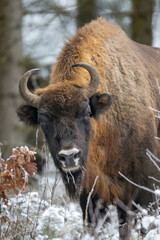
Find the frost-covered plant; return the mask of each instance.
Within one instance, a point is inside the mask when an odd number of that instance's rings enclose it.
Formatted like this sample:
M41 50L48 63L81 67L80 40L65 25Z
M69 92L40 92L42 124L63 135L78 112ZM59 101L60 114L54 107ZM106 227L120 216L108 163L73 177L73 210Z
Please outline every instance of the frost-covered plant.
M34 149L29 149L25 146L26 147L17 147L12 150L12 155L8 158L6 162L0 157L0 198L6 203L8 202L8 198L6 194L7 191L13 190L16 195L20 192L24 192L25 188L28 184L28 174L32 176L33 174L37 172L37 165L38 164L34 163L35 157L35 153L36 153Z

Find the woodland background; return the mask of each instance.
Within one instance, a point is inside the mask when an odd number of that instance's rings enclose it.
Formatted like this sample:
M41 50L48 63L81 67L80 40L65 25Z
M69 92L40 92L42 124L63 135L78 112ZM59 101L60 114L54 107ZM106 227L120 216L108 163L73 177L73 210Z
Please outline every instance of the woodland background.
M103 16L108 20L120 25L130 38L140 43L151 45L156 47L160 47L160 0L44 0L0 0L0 184L0 239L5 240L91 240L118 239L118 224L115 209L111 205L109 209L112 219L112 223L103 228L95 229L94 237L90 235L85 230L82 220L82 214L79 205L73 203L68 200L61 180L53 165L53 160L50 159L41 131L25 125L20 122L16 114L16 109L22 101L18 89L19 80L24 73L30 69L37 67L41 69L40 74L31 78L28 84L29 88L33 90L38 87L46 86L49 80L49 75L64 42L74 34L78 28L91 21L99 16ZM160 197L160 192L157 190L156 200L157 208L153 216L149 216L148 209L143 209L138 206L136 206L139 211L137 215L137 225L132 229L131 240L155 240L160 239L160 211L159 207ZM46 162L42 172L33 176L25 194L22 194L28 183L28 174L32 176L37 170L36 165L33 161L35 152L31 147L36 147L36 157L38 163L38 168L42 167L41 162ZM144 239L141 234L142 227L147 234ZM14 147L26 145L29 147L14 148ZM11 188L15 194L7 193ZM1 156L1 150L3 159L9 159L4 162ZM150 152L149 157L155 160ZM15 182L12 176L16 175ZM152 203L148 208L152 208ZM4 204L8 201L8 205Z
M25 144L30 147L35 145L36 131L29 127L24 126L19 120L16 114L16 108L22 101L18 91L18 86L19 80L24 72L32 68L37 67L41 69L40 75L32 78L33 81L28 82L31 90L39 86L42 87L47 85L52 67L56 61L56 58L65 40L71 37L77 30L77 29L93 19L95 19L99 16L103 16L108 20L119 24L133 40L142 43L155 46L160 47L160 0L71 0L67 1L63 0L1 0L0 3L0 142L2 146L3 157L6 158L11 152L12 147L24 145Z

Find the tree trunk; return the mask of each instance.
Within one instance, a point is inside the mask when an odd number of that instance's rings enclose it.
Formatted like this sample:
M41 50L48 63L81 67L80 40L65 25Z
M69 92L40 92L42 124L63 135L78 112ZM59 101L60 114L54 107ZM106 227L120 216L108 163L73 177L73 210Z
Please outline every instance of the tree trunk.
M0 109L0 141L3 145L3 152L5 149L6 156L11 151L11 147L21 144L22 139L23 139L22 135L19 131L19 121L16 115L16 108L18 104L18 95L19 97L18 88L18 83L20 78L22 74L22 68L21 64L22 56L22 38L21 34L22 12L22 7L21 0L1 0L0 3L0 56Z
M83 26L84 24L89 22L97 17L96 10L96 0L78 0L77 3L78 10L77 19L77 26L78 28Z
M132 39L140 43L151 45L152 41L152 16L154 4L154 0L132 0Z

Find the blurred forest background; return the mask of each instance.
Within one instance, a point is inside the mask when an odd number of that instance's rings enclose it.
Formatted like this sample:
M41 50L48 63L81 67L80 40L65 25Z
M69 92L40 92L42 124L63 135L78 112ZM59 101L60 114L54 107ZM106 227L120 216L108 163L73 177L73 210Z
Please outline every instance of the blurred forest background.
M6 158L11 152L12 147L21 146L25 144L29 147L36 145L36 131L29 127L23 125L19 120L16 114L16 108L22 101L18 91L18 86L19 80L24 72L32 68L39 67L41 71L39 76L33 76L29 84L30 90L47 85L52 67L56 61L56 58L64 42L74 34L78 28L82 26L86 23L101 16L112 22L119 24L130 37L137 42L160 47L160 0L57 0L0 0L0 142L2 146L3 157ZM39 149L43 142L40 140Z

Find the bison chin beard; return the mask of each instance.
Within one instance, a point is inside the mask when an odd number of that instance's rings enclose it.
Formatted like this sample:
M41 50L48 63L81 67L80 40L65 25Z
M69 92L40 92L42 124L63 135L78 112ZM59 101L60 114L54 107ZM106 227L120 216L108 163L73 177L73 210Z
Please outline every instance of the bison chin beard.
M80 196L81 189L81 185L84 174L85 173L81 170L83 169L79 169L79 170L71 172L67 172L61 171L62 178L67 192L70 198L70 199L74 200L78 200Z

